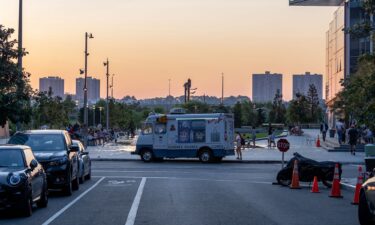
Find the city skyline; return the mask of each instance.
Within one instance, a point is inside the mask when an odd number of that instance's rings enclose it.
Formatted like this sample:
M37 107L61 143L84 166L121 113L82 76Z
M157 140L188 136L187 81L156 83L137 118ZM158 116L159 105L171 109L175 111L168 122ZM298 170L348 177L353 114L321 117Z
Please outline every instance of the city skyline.
M157 3L147 0L137 2L133 1L120 2L114 1L85 0L77 2L71 0L51 2L44 0L36 0L32 2L24 1L24 47L31 53L24 58L24 68L32 74L31 81L33 88L37 88L39 78L58 73L66 81L66 92L75 93L75 79L79 77L79 69L83 67L84 32L92 32L95 38L89 41L89 75L105 81L105 69L101 64L108 56L111 62L111 74L116 73L114 95L117 99L127 95L133 95L139 98L147 98L155 96L166 96L168 92L168 79L171 79L171 95L178 96L183 94L183 84L188 78L192 79L198 95L208 95L221 96L221 73L225 73L225 96L245 95L251 97L251 74L267 70L284 74L285 78L283 82L285 99L291 99L291 93L285 91L292 88L292 75L306 71L325 74L325 34L336 7L289 7L287 0L249 1L236 0L231 2L206 0L202 1L172 1L164 0ZM4 26L16 28L15 39L17 34L17 21L18 1L4 0L0 3L0 21ZM101 82L101 96L105 96L105 82Z

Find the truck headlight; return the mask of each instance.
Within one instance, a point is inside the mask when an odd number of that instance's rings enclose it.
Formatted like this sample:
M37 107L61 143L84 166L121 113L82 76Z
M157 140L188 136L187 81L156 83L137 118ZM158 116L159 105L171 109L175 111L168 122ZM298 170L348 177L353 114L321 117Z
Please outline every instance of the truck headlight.
M11 174L9 178L9 185L10 183L13 187L14 186L18 185L21 181L21 176L18 174Z

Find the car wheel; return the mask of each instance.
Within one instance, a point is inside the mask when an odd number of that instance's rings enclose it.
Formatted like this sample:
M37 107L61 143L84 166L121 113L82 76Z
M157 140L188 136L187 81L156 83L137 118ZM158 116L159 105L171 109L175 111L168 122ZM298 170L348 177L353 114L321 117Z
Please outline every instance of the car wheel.
M24 204L23 208L22 215L26 217L30 217L32 214L32 200L31 196L28 196L25 201Z
M85 177L86 180L90 180L91 178L91 168L90 166L89 172Z
M204 163L207 163L212 161L213 159L212 153L210 149L204 149L200 151L199 156L199 160Z
M375 223L371 214L369 208L366 198L365 193L362 191L361 190L360 196L358 208L358 215L359 221L361 225L368 225L375 224Z
M37 205L39 208L43 208L47 207L48 203L48 188L46 186L45 184L45 186L40 197L40 199L37 203Z
M286 171L282 171L280 172L279 172L276 179L277 179L278 184L282 185L283 186L289 186L291 183L291 178L287 178L291 176L286 175L289 173Z
M80 177L79 178L79 184L83 184L85 179L84 172L84 168L82 168L82 172Z
M154 159L152 151L148 149L145 150L143 150L141 154L141 157L142 161L146 162L150 162L153 161L153 157Z
M79 177L77 176L72 182L72 189L74 190L78 190L79 188Z
M71 196L73 192L72 184L71 180L71 176L69 179L70 180L68 180L66 185L63 190L64 194L68 196Z

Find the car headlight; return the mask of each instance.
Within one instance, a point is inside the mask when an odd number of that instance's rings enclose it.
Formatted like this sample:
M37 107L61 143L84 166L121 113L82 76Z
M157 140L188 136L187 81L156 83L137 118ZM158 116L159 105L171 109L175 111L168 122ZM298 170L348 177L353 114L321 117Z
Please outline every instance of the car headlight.
M63 165L67 163L68 159L67 157L62 157L64 158L59 159L49 162L49 165L52 166L56 166Z
M11 174L9 178L9 184L13 186L14 186L18 185L21 181L21 176L18 174Z

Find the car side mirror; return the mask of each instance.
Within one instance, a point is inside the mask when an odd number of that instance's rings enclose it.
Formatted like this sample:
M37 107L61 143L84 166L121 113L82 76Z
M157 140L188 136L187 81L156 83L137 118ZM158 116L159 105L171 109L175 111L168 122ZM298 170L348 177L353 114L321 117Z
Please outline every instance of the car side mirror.
M79 147L77 146L71 146L70 148L70 152L79 152Z
M38 166L38 162L34 159L30 162L30 166L31 170L33 170Z

